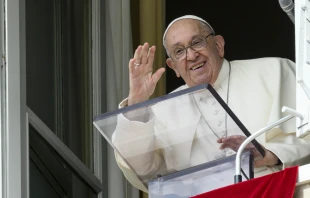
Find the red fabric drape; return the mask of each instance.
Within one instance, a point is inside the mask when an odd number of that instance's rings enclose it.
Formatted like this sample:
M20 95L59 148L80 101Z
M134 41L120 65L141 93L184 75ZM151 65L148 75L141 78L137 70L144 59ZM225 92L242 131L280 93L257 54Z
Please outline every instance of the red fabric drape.
M214 190L200 195L194 196L191 198L223 198L227 197L232 198L292 198L294 193L295 186L298 172L298 167L290 167L292 168L287 168L282 171L254 179L236 184Z

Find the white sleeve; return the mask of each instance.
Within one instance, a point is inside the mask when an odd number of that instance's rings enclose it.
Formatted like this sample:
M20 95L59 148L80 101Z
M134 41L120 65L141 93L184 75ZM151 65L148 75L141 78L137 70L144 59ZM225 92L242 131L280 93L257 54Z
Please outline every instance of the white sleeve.
M130 165L136 172L138 174L143 176L150 175L154 174L158 169L162 163L162 159L155 150L155 143L156 139L154 129L154 125L155 119L153 115L151 107L144 108L118 115L117 120L117 126L112 138L112 141L117 151Z

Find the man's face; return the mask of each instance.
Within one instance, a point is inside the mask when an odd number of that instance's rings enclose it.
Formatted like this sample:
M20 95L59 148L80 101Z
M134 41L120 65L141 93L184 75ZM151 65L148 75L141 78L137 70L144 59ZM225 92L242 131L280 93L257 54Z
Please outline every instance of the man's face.
M183 60L179 61L175 61L170 58L166 61L169 67L173 69L178 77L182 77L188 86L190 87L205 83L209 83L213 85L217 78L223 62L224 52L224 41L223 37L219 36L212 36L212 35L207 38L207 44L205 48L199 51L195 51L191 48L187 48L187 56ZM212 32L209 29L202 27L197 20L189 19L182 19L182 20L175 22L169 29L166 35L166 44L167 50L170 55L176 47L181 46L182 47L186 47L192 44L195 38L203 36L204 37L208 36Z

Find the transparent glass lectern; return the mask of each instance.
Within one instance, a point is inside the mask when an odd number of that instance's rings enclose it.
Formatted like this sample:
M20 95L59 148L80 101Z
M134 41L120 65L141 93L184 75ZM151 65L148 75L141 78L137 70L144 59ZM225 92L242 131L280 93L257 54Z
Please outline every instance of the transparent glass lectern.
M119 167L126 173L129 180L135 180L134 183L140 182L149 192L149 197L187 197L199 194L234 183L235 151L228 149L221 149L217 139L234 135L250 136L249 132L229 108L222 98L227 98L226 91L220 88L216 91L212 86L205 84L168 94L164 96L126 107L97 116L94 120L94 124L114 150ZM242 168L247 177L252 178L252 161L248 151L242 155ZM254 146L264 155L263 150L257 142L253 141Z

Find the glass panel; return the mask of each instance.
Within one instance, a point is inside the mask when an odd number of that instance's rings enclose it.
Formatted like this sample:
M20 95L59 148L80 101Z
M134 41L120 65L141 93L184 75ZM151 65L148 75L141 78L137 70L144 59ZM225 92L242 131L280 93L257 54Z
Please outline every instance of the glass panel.
M149 198L171 198L169 197L179 198L186 197L186 198L197 195L216 189L233 184L234 184L235 166L235 154L226 158L224 158L200 165L177 172L156 179L149 180L148 190L149 192ZM241 167L249 179L252 174L251 159L250 154L251 153L247 152L242 155ZM247 180L243 176L243 181Z
M225 158L236 153L232 150L228 149L220 150L217 140L222 137L237 135L249 136L250 134L221 98L212 87L207 84L172 93L164 96L98 116L95 119L94 124L114 149L115 149L120 167L126 168L130 168L143 183L147 186L148 181L155 178L159 175L163 176L180 171L216 160ZM255 140L254 144L259 145Z
M63 71L64 78L62 87L63 95L63 132L64 130L63 140L68 147L81 159L89 169L93 170L92 159L93 154L92 131L93 127L91 121L93 117L92 112L92 89L91 64L90 60L91 56L91 33L90 28L91 22L90 18L91 14L90 10L91 0L76 0L74 1L67 1L66 9L64 14L65 18L63 23L64 33L64 46L63 54L64 58Z
M54 149L50 147L48 143L41 137L31 125L29 125L30 169L30 197L53 197L76 198L94 198L98 196L94 191L62 158Z
M29 170L30 176L30 197L33 198L43 198L41 197L48 198L56 198L65 197L65 195L61 196L58 193L47 179L43 174L38 168L33 160L30 159L30 161L29 166L30 166Z
M26 12L27 66L27 105L75 154L89 169L93 170L92 127L92 92L90 59L91 55L91 44L90 46L91 35L89 29L91 23L90 14L91 1L87 0L66 1L58 0L26 0Z
M26 38L27 74L26 72L27 80L27 106L29 106L52 131L55 131L56 104L55 97L55 71L54 62L55 58L54 49L54 14L54 1L46 0L39 1L35 0L26 0Z

